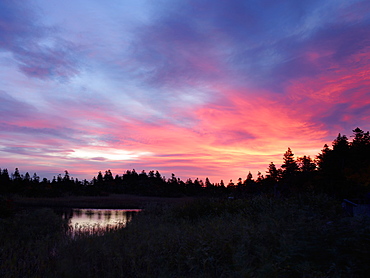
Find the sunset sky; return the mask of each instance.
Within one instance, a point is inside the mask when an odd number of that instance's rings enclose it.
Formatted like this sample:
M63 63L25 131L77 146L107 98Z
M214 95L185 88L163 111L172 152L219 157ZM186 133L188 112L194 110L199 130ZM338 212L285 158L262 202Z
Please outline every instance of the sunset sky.
M330 144L339 132L350 136L354 128L359 127L367 132L370 128L370 1L342 0L257 0L67 0L36 0L22 1L0 0L0 169L7 168L12 173L17 166L23 174L27 171L49 179L67 169L72 177L91 179L100 171L110 170L115 174L122 174L128 169L157 170L168 178L173 173L184 180L209 177L212 182L235 180L246 177L249 171L256 177L257 171L265 172L270 161L280 167L284 153L289 146L296 156L309 155L314 158L326 143Z

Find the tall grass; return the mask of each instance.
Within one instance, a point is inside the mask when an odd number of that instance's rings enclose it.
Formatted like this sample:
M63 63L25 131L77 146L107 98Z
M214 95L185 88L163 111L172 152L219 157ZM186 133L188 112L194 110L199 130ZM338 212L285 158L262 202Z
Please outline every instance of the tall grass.
M342 216L340 204L334 200L325 196L303 195L288 199L273 199L261 196L248 200L220 200L204 199L179 206L152 206L136 216L124 229L114 229L106 231L97 230L92 234L81 233L73 238L60 235L55 228L51 234L44 234L48 239L41 239L37 233L28 239L31 245L40 244L34 253L29 251L23 256L20 252L25 249L14 250L6 248L14 260L2 259L1 264L2 269L21 257L24 261L31 260L24 265L18 265L2 272L2 277L17 277L29 270L30 275L24 277L112 277L366 277L370 270L369 252L370 248L370 222L368 218L350 218ZM13 241L20 242L18 236L14 236ZM13 225L9 230L16 229Z
M0 219L0 277L42 277L51 272L55 267L57 252L66 236L65 232L67 229L67 223L55 215L51 210L45 209L25 211L11 218Z

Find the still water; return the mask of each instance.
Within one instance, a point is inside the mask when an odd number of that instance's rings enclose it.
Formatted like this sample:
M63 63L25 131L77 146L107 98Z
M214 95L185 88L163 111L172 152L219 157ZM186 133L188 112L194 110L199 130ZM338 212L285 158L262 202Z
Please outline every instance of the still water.
M61 213L63 219L67 219L69 222L70 233L74 234L79 232L91 234L100 234L107 230L117 228L121 228L125 227L135 214L136 214L142 210L136 209L79 209L76 208L72 209L64 209Z

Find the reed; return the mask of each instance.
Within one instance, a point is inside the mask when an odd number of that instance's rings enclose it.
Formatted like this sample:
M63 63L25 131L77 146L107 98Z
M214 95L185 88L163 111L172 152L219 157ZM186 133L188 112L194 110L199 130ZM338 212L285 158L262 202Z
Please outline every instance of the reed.
M350 218L343 216L338 202L324 195L301 195L286 199L276 199L260 196L247 200L234 200L204 199L175 206L153 205L138 215L124 228L103 229L99 226L87 232L87 227L80 227L73 238L57 231L65 225L57 218L50 227L39 227L41 233L19 221L2 220L0 234L8 240L2 239L1 277L181 277L364 277L369 273L370 227L370 219L365 217ZM51 212L39 211L35 215L42 213L54 217ZM21 235L12 234L21 228Z

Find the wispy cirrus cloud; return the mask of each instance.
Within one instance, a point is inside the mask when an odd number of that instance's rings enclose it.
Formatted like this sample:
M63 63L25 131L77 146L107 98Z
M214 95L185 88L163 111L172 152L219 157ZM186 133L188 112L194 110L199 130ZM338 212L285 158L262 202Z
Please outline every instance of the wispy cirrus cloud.
M29 3L17 3L5 0L0 3L0 49L11 54L17 62L19 68L25 75L42 79L47 78L63 79L68 78L77 74L80 66L77 58L79 54L78 47L67 41L59 37L57 28L46 26L39 21L41 11L33 6Z
M112 1L102 4L97 1L80 0L71 2L37 0L31 4L18 4L13 1L3 1L0 5L0 98L1 126L0 141L6 167L32 168L35 164L29 161L38 161L37 168L46 173L56 173L72 167L77 174L88 178L100 171L109 168L116 173L122 173L127 169L157 169L169 176L173 171L182 178L209 177L214 180L243 177L248 171L263 173L272 160L278 165L285 150L290 146L297 156L318 154L324 143L329 143L339 132L347 134L357 126L369 130L369 109L370 5L368 1L339 1L335 0L315 1L209 1L203 0L171 1Z

